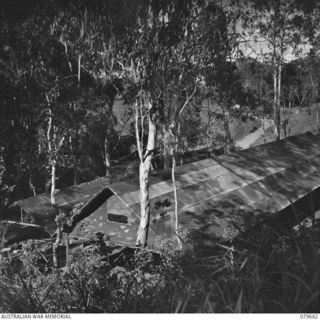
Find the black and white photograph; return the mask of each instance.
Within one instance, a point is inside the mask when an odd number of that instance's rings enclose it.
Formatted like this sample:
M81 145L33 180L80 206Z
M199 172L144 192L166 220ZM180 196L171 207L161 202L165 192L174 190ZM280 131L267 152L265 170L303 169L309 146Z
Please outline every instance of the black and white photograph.
M317 319L320 312L320 0L0 0L0 319L78 319L82 316L152 314L218 314L222 315L257 314L292 315L296 319Z

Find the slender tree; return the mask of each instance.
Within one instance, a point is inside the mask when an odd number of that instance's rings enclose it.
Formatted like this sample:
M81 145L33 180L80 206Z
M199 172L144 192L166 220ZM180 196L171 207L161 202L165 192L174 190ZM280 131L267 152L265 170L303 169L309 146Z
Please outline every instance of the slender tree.
M281 136L281 119L280 106L281 102L282 78L283 67L286 57L305 40L301 33L303 26L305 7L302 1L296 0L285 1L283 0L262 1L258 0L252 0L252 15L247 21L255 29L251 34L256 40L265 44L265 49L262 49L265 60L271 64L273 72L273 106L274 128L274 132L279 140Z

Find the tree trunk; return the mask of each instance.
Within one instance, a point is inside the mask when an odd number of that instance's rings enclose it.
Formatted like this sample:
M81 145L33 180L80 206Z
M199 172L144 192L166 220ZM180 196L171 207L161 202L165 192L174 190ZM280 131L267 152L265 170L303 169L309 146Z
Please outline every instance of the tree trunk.
M79 184L78 163L79 153L78 151L80 149L78 148L79 144L79 140L78 133L77 134L78 128L76 127L74 128L73 129L73 135L71 138L72 147L73 157L73 184L75 185Z
M277 107L278 109L277 99L278 95L277 94L278 87L277 82L277 72L275 64L274 67L273 81L274 97L273 102L274 120L274 133L278 139L279 134L278 129L278 112Z
M278 135L277 139L280 140L281 138L281 118L280 114L281 100L281 77L282 69L281 62L280 60L278 67L278 81L277 81L278 86L277 93L277 117L278 131Z
M56 212L55 222L57 227L56 231L57 235L56 239L53 243L53 266L57 268L58 266L57 249L59 245L60 239L60 229L58 217L58 210L56 204L55 196L56 186L56 160L52 158L51 163L51 184L50 201Z
M56 204L55 194L56 190L56 172L57 158L59 151L63 144L65 137L62 137L59 143L57 143L57 129L53 123L53 116L52 111L50 107L50 101L48 96L46 92L46 97L48 104L49 108L48 109L49 113L48 124L47 136L49 156L50 159L49 162L51 166L51 182L50 201L51 205L55 210L55 220L57 228L56 231L56 239L53 243L53 263L54 267L58 267L58 262L57 255L56 251L59 245L61 238L61 225L58 208Z
M57 206L56 209L56 216L55 220L57 228L56 231L56 239L53 244L53 264L56 269L58 266L58 261L57 250L59 246L61 239L61 225L60 218L59 216Z
M29 173L29 179L28 180L30 189L32 190L33 194L33 196L36 196L36 189L32 181L31 175Z
M78 185L79 183L78 166L78 160L76 155L74 155L73 160L73 176L74 180L73 183L74 185Z
M70 257L69 242L69 235L67 232L65 235L66 254L66 266L67 270L69 270L70 264Z
M319 119L319 110L320 104L318 103L317 104L316 120L317 130L317 134L318 136L320 132Z
M207 157L209 157L209 154L212 155L211 143L210 134L210 129L212 118L210 107L210 100L208 97L207 102L207 120L206 137L207 153Z
M165 170L170 168L171 164L170 157L170 145L171 139L169 130L164 126L163 131L162 139L163 137L163 154L164 168Z
M223 113L224 119L223 118L224 123L225 135L225 153L229 153L231 148L232 140L230 132L229 123L229 117L227 111L224 109Z
M22 196L21 187L21 181L22 175L21 164L20 145L18 142L18 146L17 159L18 157L17 164L17 168L16 185L16 195L19 200Z
M56 161L57 160L53 159L51 161L51 184L50 199L51 205L54 206L56 205L55 197L56 185Z
M114 126L112 118L113 113L114 97L113 95L113 97L109 97L108 108L108 120L107 129L105 134L104 145L104 151L105 171L105 175L108 176L110 175L111 162L110 147L110 139Z
M182 249L182 245L181 240L179 234L179 228L178 209L178 204L177 191L175 177L175 173L176 161L175 156L177 149L177 141L178 139L176 137L175 142L175 146L173 146L172 155L172 170L171 175L172 173L172 179L174 192L175 208L174 206L175 220L175 231L177 239L178 244L180 249Z
M147 245L148 234L150 218L150 213L149 190L149 174L151 167L151 162L155 146L156 131L156 127L151 114L152 110L152 106L149 101L148 127L148 139L147 146L145 154L142 159L140 159L139 177L140 187L140 195L141 211L140 222L137 239L135 244L140 247L146 247Z
M149 191L149 173L150 167L148 163L152 161L146 161L141 163L140 164L139 172L140 192L141 211L140 216L140 223L138 233L137 241L136 245L140 247L146 247L147 245L148 234L150 218L150 214ZM150 158L152 157L147 157Z
M110 149L108 136L106 134L104 141L104 146L105 168L105 175L108 176L110 175L111 160L110 159Z
M179 120L176 125L177 129L177 134L175 144L175 153L177 157L177 159L180 159L180 165L183 165L183 152L185 149L182 150L183 145L182 144L180 140L181 134L181 124Z

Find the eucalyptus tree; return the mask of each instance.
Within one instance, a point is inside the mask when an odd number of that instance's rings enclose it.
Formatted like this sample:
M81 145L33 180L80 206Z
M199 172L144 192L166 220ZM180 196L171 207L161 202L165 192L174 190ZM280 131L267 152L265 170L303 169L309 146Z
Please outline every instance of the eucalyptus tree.
M137 245L146 247L147 243L150 214L149 192L148 188L151 163L156 146L156 138L159 127L165 127L167 135L173 120L177 119L196 91L194 79L188 83L187 78L192 72L194 68L190 60L191 56L186 45L189 35L192 31L191 18L194 13L194 1L179 1L163 0L159 1L136 2L132 10L135 25L129 30L126 43L118 61L122 68L125 81L125 97L127 102L134 104L135 126L135 131L140 162L139 175L140 187L141 217L137 240ZM166 143L166 152L172 147ZM175 109L169 108L168 100ZM173 117L168 119L168 112Z
M226 21L223 14L214 1L179 1L164 0L160 1L148 1L144 3L137 3L132 11L136 24L128 32L125 50L121 52L118 62L122 68L125 81L125 95L127 102L134 105L136 139L140 163L140 178L141 221L136 245L146 246L147 242L150 213L149 194L148 187L151 162L156 146L156 137L160 132L164 148L165 167L170 167L170 159L177 151L183 115L194 98L198 96L200 86L205 82L214 81L218 82L218 77L225 77L221 72L227 64L226 60L230 51L225 40ZM220 69L216 67L218 63L223 63Z
M251 36L258 41L264 43L266 48L262 49L265 60L271 64L273 71L273 104L274 132L279 140L281 136L281 120L280 115L281 93L282 88L281 81L283 67L286 57L299 48L299 45L305 43L306 39L303 35L302 31L304 26L305 18L305 13L309 11L311 3L298 0L273 0L269 1L257 0L251 0L252 8L251 14L246 18L246 25L252 28Z

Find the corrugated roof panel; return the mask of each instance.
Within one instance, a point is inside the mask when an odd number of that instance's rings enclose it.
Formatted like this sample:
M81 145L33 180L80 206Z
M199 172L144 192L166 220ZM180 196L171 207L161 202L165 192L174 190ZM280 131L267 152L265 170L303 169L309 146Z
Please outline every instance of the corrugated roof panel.
M277 213L308 194L320 186L320 173L318 173L317 179L309 180L310 176L305 176L305 181L300 184L300 188L294 188L288 191L286 186L292 184L291 175L287 174L288 180L284 182L275 185L270 189L271 193L255 193L257 183L261 184L261 182L257 182L244 188L224 195L220 197L212 198L194 206L184 209L179 215L180 222L188 226L193 220L197 222L196 226L198 230L207 230L207 226L214 224L219 230L219 234L223 234L227 221L230 226L230 223L248 227L258 221L252 218L255 216L259 219L264 219L269 215ZM249 189L251 193L251 199L247 197ZM296 178L303 177L297 173ZM295 199L290 201L290 198Z
M223 180L224 186L220 185L219 192L227 192L228 188L234 188L232 182L236 181L237 186L241 186L263 178L267 175L283 170L283 168L275 168L269 167L265 169L261 168L253 170L238 167L237 164L231 163L226 163L225 166L215 164L211 167L203 168L198 171L194 171L190 173L176 176L176 186L177 190L181 189L185 192L188 192L188 188L192 189L194 185L200 184L210 179L216 181ZM151 199L161 197L173 191L173 185L171 180L157 183L150 186L149 191L149 198ZM140 190L126 193L121 196L124 201L129 205L132 205L139 202L139 198Z
M199 170L203 168L209 167L217 164L217 163L214 159L210 158L211 159L206 159L195 162L190 163L179 166L177 166L176 171L177 176L182 175L188 173L190 173L190 171L195 171Z
M243 189L242 193L244 193L247 198L250 197L250 189L252 194L258 192L262 194L270 191L275 186L270 186L266 184L261 176L254 176L258 179L261 179L254 183L239 179L239 177L231 173L228 173L213 180L209 180L183 188L184 189L177 190L178 208L180 210L184 208L192 206L205 201L210 198L216 198L225 194L231 196L233 191ZM153 217L159 217L161 213L166 212L174 211L174 194L172 191L155 198L149 200ZM281 169L281 171L271 175L269 179L271 181L277 180L280 176L278 175L285 169ZM140 203L130 206L138 213L140 209ZM252 188L254 188L254 193L252 189ZM248 199L242 201L248 201Z
M289 147L285 141L277 142L277 149L274 143L247 150L237 153L219 157L217 161L212 159L208 159L178 167L176 171L177 189L183 189L187 198L189 186L195 185L210 178L217 181L222 180L222 183L214 183L216 192L227 192L237 187L241 187L275 173L283 170L290 165L297 159L301 160L302 155L306 158L304 154L295 154L300 153L302 141L307 141L309 145L314 146L315 139L310 143L309 138L295 138L294 140L301 145L294 149L291 142ZM130 205L139 203L139 195L138 184L131 184L123 183L121 184L112 185L113 190L119 195L122 195L123 201ZM150 185L150 199L160 198L152 202L161 202L167 198L169 192L173 190L172 182L169 180L156 183ZM135 210L140 210L139 206L135 206ZM314 151L320 153L319 149L315 148ZM127 190L135 190L130 192L124 192ZM279 168L279 163L283 166ZM159 181L157 176L155 181ZM186 203L187 199L182 202ZM262 157L268 155L269 157ZM225 174L220 177L221 174Z
M176 188L179 189L202 182L210 178L214 178L218 176L228 172L228 170L224 168L219 165L213 165L215 166L200 169L199 171L194 171L190 173L181 175L176 177ZM171 191L173 191L173 184L171 180L162 181L149 186L149 197L150 199L158 197ZM122 195L122 199L129 205L131 205L140 202L139 197L140 191L136 189L135 191L126 193ZM135 188L139 188L138 186Z

